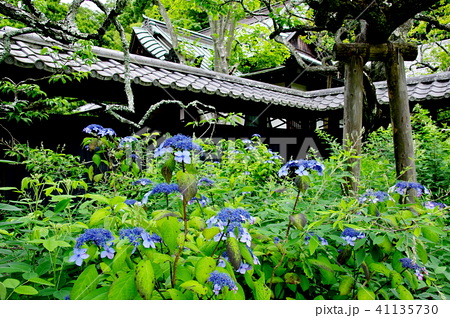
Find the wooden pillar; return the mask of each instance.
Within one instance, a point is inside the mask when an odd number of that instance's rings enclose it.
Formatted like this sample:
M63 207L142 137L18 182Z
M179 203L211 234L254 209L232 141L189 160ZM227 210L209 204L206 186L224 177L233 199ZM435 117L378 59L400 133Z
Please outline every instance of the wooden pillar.
M357 193L358 187L358 182L360 175L360 160L353 156L359 156L361 152L362 119L363 101L363 67L365 63L362 56L358 55L353 55L346 61L345 68L345 79L344 102L344 125L343 134L344 148L352 153L351 157L348 161L349 166L348 170L352 173L353 178L347 179L346 192Z
M404 61L403 57L398 47L391 44L388 46L389 52L386 62L386 72L390 105L391 124L392 124L397 177L401 180L416 182L416 172L414 158L414 152L410 114L409 101L408 97Z

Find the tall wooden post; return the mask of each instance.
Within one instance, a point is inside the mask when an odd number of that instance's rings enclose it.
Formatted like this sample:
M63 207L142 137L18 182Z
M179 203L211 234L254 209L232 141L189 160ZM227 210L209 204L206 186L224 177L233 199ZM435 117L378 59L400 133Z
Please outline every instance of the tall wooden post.
M391 124L392 124L397 177L402 180L416 182L416 172L414 158L414 152L410 114L409 102L407 90L406 77L405 73L404 60L399 48L390 43L388 46L389 53L386 63L386 72L390 105Z
M356 54L351 56L346 62L345 67L345 79L344 102L344 127L343 131L344 149L350 151L353 155L358 156L361 152L362 119L363 101L363 67L365 63L362 56ZM357 193L358 187L358 182L360 175L360 160L352 156L348 161L350 171L353 177L348 179L345 187L346 192Z

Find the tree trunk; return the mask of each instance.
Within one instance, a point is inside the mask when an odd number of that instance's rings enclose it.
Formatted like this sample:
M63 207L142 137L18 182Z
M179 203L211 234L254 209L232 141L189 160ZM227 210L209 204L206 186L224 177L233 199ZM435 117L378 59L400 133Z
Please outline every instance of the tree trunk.
M396 170L397 176L400 180L416 182L416 172L414 158L414 152L410 114L405 71L403 57L398 48L391 44L389 47L390 52L386 64L386 72L390 105L390 110L393 133L393 137L396 165Z
M358 187L358 182L360 175L360 160L357 158L353 158L353 156L360 156L361 150L362 120L363 98L363 71L364 61L362 57L358 55L353 55L346 61L345 68L345 80L344 103L344 133L343 131L344 148L352 153L352 157L348 159L349 169L353 177L347 178L347 184L345 184L345 189L347 193L357 193Z

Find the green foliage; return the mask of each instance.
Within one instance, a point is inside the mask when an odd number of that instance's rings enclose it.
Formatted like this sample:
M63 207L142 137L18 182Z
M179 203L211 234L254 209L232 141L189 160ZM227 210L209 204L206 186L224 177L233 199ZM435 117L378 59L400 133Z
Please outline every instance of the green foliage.
M416 203L405 205L400 194L393 191L385 202L369 201L341 195L341 186L348 174L346 165L350 155L334 142L330 158L322 161L325 166L324 174L310 173L300 188L296 180L277 176L283 161L255 136L247 140L222 140L215 145L209 140L193 140L203 148L205 160L200 162L198 154L191 152L190 163L182 161L171 152L156 155L152 149L156 136L146 135L124 144L119 137L92 135L82 143L93 152L92 162L79 163L75 157L58 155L45 149L27 149L23 145L10 152L32 172L24 181L17 201L1 203L0 209L9 214L0 221L0 299L188 299L380 299L446 299L450 296L448 265L448 208L430 208L422 205L433 197L418 197ZM384 158L387 152L375 157L363 155L363 166L378 165L375 171L364 170L362 191L369 187L385 190L396 182L387 171L392 162ZM430 166L425 140L431 136L439 137L439 131L423 118L426 114L419 110L414 121L421 161ZM105 245L98 246L92 241L77 243L85 230L102 229L111 233L112 239L108 243L115 253L105 257ZM371 136L369 151L388 148L388 132L381 130ZM147 241L139 234L135 244L123 231L137 228L162 240ZM181 194L151 192L162 182L176 182ZM225 212L247 211L238 218L240 226L222 218ZM217 287L211 280L214 275L224 275L228 284ZM87 254L75 264L76 252L73 247L81 248ZM358 237L344 237L344 229L358 232ZM410 258L416 268L404 267L404 258ZM138 155L142 160L138 166L131 154ZM387 172L380 178L375 178L383 169ZM205 177L214 182L197 182ZM40 158L46 158L45 164L39 165ZM64 187L70 181L72 191ZM81 194L72 189L83 189ZM151 179L153 184L141 180Z

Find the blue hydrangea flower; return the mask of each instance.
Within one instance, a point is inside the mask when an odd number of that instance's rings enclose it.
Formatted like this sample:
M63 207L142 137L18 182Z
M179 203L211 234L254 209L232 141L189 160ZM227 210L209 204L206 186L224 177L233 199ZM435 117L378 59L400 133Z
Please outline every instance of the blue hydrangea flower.
M372 189L368 189L362 196L360 196L358 200L360 204L361 204L367 201L367 202L372 203L383 202L388 200L392 200L392 199L388 193L383 191L373 191Z
M143 186L148 185L153 183L152 181L146 178L142 178L138 180L132 182L132 185L141 185Z
M341 235L341 238L343 238L345 242L343 245L347 245L354 246L357 239L361 239L365 237L365 233L354 230L356 229L349 228L345 228Z
M205 177L204 177L200 178L200 179L197 184L199 186L212 186L215 182Z
M102 137L110 135L108 136L115 136L116 134L116 132L111 128L104 128L98 132L98 135Z
M139 205L141 205L141 202L134 199L128 199L123 202L126 204L132 206L136 204Z
M129 229L121 229L119 232L119 238L121 239L128 238L129 242L134 246L132 253L134 253L136 249L141 243L146 248L156 248L155 243L161 243L163 239L156 234L150 234L140 227Z
M278 172L278 177L295 176L304 176L309 175L310 172L315 171L320 175L323 175L323 170L325 169L324 165L320 163L315 160L291 160L282 166Z
M219 272L217 271L213 271L207 281L212 283L213 285L213 291L215 295L218 295L221 290L225 287L228 287L230 291L231 290L235 291L235 293L238 289L238 288L236 284L231 278L228 274Z
M243 139L242 142L245 144L252 144L253 142L251 140L247 139Z
M129 148L133 142L137 141L139 140L135 137L131 136L128 136L124 137L120 140L119 145L118 147L121 148L126 147L124 148Z
M183 151L178 151L174 153L175 157L175 161L180 162L187 163L185 164L190 164L191 162L190 152L185 150Z
M198 201L201 206L204 207L209 203L209 199L203 195L202 194L200 198L196 197L194 197L187 203L190 205Z
M153 189L145 194L142 200L142 203L145 204L148 202L148 197L159 193L168 194L175 192L180 192L180 191L177 184L173 184L162 183L155 185Z
M74 263L78 266L81 266L84 259L90 258L88 257L90 256L86 253L87 249L85 248L74 248L73 252L74 254L70 257L69 262L76 262Z
M176 135L167 139L162 143L160 145L155 151L154 156L157 157L164 155L166 153L173 153L174 150L183 152L184 151L196 151L200 152L203 150L202 147L193 142L192 138L181 134Z
M97 134L102 130L104 129L103 126L96 124L91 124L87 126L82 130L82 131L86 133L93 134Z
M222 235L222 233L218 233L214 238L215 241L219 241L222 236L222 240L226 240L227 236L234 237L248 246L252 245L251 244L251 237L248 231L242 224L246 223L253 224L255 220L246 210L239 208L235 209L227 208L223 208L217 215L212 217L206 221L207 227L217 226L222 232L226 227L226 235Z
M261 135L259 134L254 134L253 133L252 138L261 138Z
M106 229L98 228L92 229L86 229L83 234L82 234L77 238L76 243L74 249L74 255L82 255L80 253L82 245L87 244L85 243L91 242L95 244L99 247L103 248L103 250L100 254L101 258L107 257L111 260L114 256L115 250L112 248L114 237L110 231ZM80 263L80 257L82 262L81 256L73 258Z
M239 268L235 271L242 274L243 274L247 273L245 272L252 269L252 267L250 264L246 263L243 261L241 261ZM226 263L225 261L229 262L229 258L227 252L224 252L221 256L217 265L219 267L225 268L226 267ZM254 256L251 250L247 247L253 256L254 260L256 259L256 262L254 261L255 264L260 264L259 261L256 256Z
M428 201L424 203L423 206L428 209L435 209L433 208L438 207L439 210L442 209L446 208L448 206L445 204L440 202Z
M393 186L389 189L389 192L394 192L394 191L402 195L406 195L408 191L408 190L413 189L416 191L416 195L419 197L423 194L430 194L429 190L424 186L416 182L399 181Z
M308 232L304 239L304 241L305 245L309 245L309 242L312 236L316 236L319 241L321 244L322 245L328 245L328 241L322 237L318 235L313 232Z
M422 267L414 263L412 259L408 258L403 258L399 260L402 264L402 267L405 268L413 269L415 271L415 275L417 276L419 280L423 280L423 276L426 275L428 275L428 273L425 267Z

